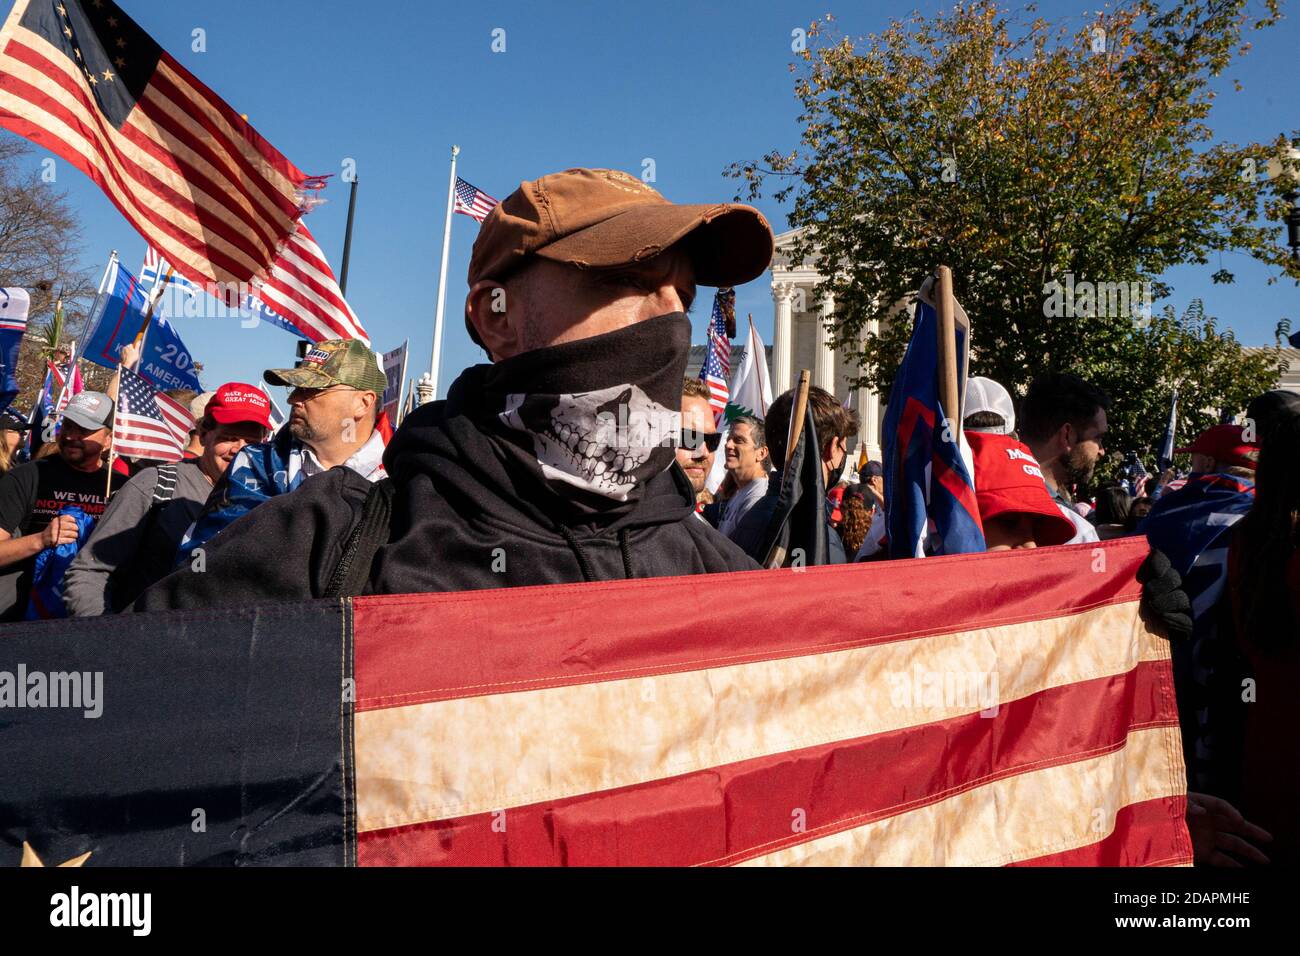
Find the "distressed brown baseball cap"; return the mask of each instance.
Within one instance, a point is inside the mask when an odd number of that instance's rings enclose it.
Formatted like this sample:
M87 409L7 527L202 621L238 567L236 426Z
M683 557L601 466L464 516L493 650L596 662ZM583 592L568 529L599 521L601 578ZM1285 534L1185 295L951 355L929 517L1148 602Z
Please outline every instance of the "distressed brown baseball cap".
M580 267L602 268L623 265L650 258L685 240L698 284L713 287L737 286L758 277L769 267L775 246L770 225L756 208L738 203L674 204L637 177L618 170L575 168L525 181L486 216L474 245L468 272L469 286L485 279L501 281L533 255ZM477 341L477 334L466 317L471 336Z

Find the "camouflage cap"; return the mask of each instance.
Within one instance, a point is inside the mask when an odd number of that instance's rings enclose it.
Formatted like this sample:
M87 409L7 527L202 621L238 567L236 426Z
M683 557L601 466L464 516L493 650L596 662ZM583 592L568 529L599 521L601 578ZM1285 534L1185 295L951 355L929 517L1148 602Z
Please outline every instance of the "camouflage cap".
M382 395L387 386L387 378L380 366L380 358L359 340L334 339L318 342L309 349L299 367L286 369L269 369L264 372L264 380L271 384L307 388L325 388L335 385L342 385Z

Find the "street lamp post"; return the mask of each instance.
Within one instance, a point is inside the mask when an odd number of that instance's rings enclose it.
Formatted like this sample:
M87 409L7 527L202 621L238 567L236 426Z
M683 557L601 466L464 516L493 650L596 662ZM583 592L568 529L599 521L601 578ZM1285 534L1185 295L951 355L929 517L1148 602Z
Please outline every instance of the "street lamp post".
M1289 207L1285 220L1287 230L1287 243L1293 259L1300 260L1300 190L1300 138L1294 141L1282 156L1268 159L1266 166L1267 177L1271 180L1285 176L1287 180L1282 197Z

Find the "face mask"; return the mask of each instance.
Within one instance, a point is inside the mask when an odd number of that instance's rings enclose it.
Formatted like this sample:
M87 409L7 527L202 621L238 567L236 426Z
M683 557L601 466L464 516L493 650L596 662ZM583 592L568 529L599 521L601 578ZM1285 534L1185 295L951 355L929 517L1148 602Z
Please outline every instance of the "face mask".
M507 439L520 456L560 493L572 498L574 490L614 502L629 502L643 484L672 465L681 428L681 389L689 350L690 324L684 313L674 313L646 320L611 333L525 353L494 365L484 383L500 401L494 429Z
M830 472L826 482L826 487L828 491L836 486L841 479L847 463L847 452L845 452L840 464Z

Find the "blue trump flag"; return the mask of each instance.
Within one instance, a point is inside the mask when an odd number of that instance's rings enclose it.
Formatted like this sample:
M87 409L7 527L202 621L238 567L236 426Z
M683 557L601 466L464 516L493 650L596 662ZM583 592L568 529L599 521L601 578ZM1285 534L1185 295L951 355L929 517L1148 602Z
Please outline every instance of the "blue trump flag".
M118 364L121 348L133 341L144 324L147 301L142 283L114 258L110 263L90 317L93 329L87 340L82 357L104 367L113 368ZM171 324L159 315L154 315L150 322L142 345L139 374L158 390L185 388L201 392L202 388L194 368L191 354Z
M22 339L27 327L30 299L26 290L19 288L0 288L0 410L7 409L20 390L16 377Z
M928 292L937 285L929 279L918 295L912 338L892 384L883 430L883 471L890 558L905 558L984 551L986 547L976 501L970 466L962 454L960 409L954 409L951 429L942 426L946 416L939 397L938 318ZM969 327L958 309L957 337L958 371L958 395L964 394Z

